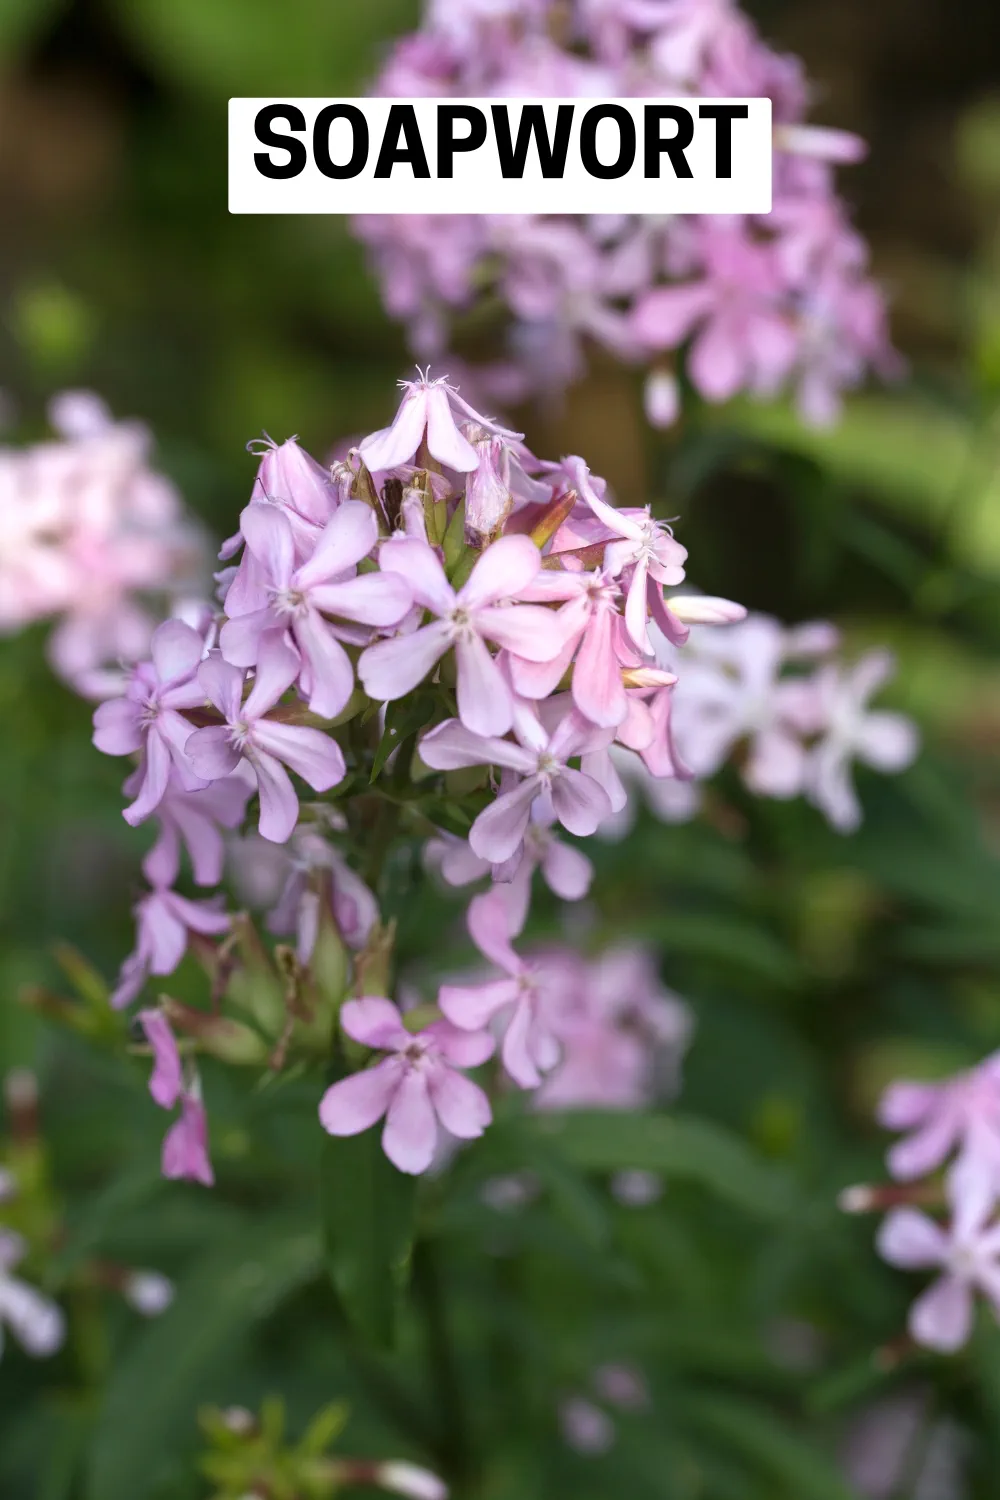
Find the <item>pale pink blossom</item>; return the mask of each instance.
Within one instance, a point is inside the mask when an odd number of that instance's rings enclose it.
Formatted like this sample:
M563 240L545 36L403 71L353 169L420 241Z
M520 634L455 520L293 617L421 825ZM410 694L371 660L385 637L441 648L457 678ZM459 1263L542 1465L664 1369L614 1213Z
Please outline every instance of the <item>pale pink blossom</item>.
M511 946L512 925L510 910L497 889L472 899L466 916L470 934L483 956L503 971L506 977L477 984L443 984L439 993L439 1005L446 1018L462 1029L477 1032L499 1017L505 1025L500 1057L508 1074L521 1088L536 1088L543 1078L559 1061L560 1051L554 1028L557 1013L564 1001L566 976L560 964L523 960Z
M220 935L228 930L231 921L216 898L209 901L192 901L165 887L156 887L139 900L134 910L137 922L136 947L123 963L109 1001L113 1008L124 1009L136 999L151 975L163 976L174 973L186 953L189 931L204 935Z
M593 863L580 850L560 839L554 829L555 815L544 796L535 801L521 847L510 859L498 865L478 856L468 842L452 836L442 836L429 842L425 852L430 865L439 869L444 880L451 886L465 886L487 875L506 886L515 930L523 926L534 871L538 868L552 893L565 901L577 901L586 896L594 875Z
M458 1070L482 1064L493 1053L494 1041L485 1030L459 1028L446 1021L433 1022L418 1032L409 1032L397 1007L380 996L346 1001L339 1016L346 1035L370 1048L390 1054L374 1065L342 1079L327 1090L320 1104L320 1121L331 1135L354 1135L369 1128L385 1115L382 1143L387 1156L400 1171L416 1175L427 1170L434 1156L440 1126L461 1140L479 1137L492 1119L488 1097Z
M164 1177L171 1180L186 1180L199 1182L206 1186L214 1186L214 1173L208 1153L208 1137L207 1118L204 1106L196 1092L186 1091L181 1097L181 1114L170 1128L163 1142L161 1168Z
M404 697L426 677L445 653L454 648L457 665L457 697L459 716L468 730L487 735L505 734L513 720L513 699L509 685L487 646L488 640L533 660L553 658L563 644L558 616L538 605L509 603L537 576L542 556L527 536L505 536L484 549L467 581L457 593L449 583L434 549L412 538L392 538L381 547L379 560L382 571L401 574L408 582L416 603L437 618L411 633L377 643L362 653L357 669L366 693L379 702Z
M481 458L458 425L459 417L494 435L511 438L519 436L499 426L473 409L445 377L432 381L427 374L414 381L400 382L404 395L391 427L379 430L364 440L359 449L362 458L371 471L384 471L412 461L425 441L430 456L446 467L461 473L470 473L477 470Z
M955 1152L968 1173L977 1173L994 1184L1000 1197L1000 1051L970 1070L939 1082L896 1081L885 1091L879 1105L878 1120L886 1129L905 1132L903 1139L891 1148L886 1159L892 1176L905 1181L927 1176L940 1167Z
M572 758L587 754L609 738L608 732L597 729L573 709L563 713L550 731L528 704L517 704L514 714L515 741L475 734L457 720L447 720L422 738L419 752L425 764L443 771L478 765L499 766L517 774L522 779L509 790L503 790L474 822L468 839L474 854L497 865L511 859L522 845L536 799L545 796L557 821L569 832L583 837L593 833L612 808L607 792L596 778L567 764Z
M113 756L142 752L141 775L133 803L122 814L133 827L154 812L166 793L173 768L185 790L196 790L206 785L193 768L184 748L192 728L182 711L205 705L205 693L197 674L205 652L205 642L200 633L179 620L168 620L155 631L151 644L151 660L134 668L124 696L104 703L95 711L93 742L98 749Z
M808 798L823 811L834 827L847 833L861 822L861 808L849 776L851 760L857 759L884 772L902 771L913 762L920 744L913 722L899 713L869 710L868 701L894 673L895 663L891 652L876 650L865 655L850 669L832 663L819 670L814 686L818 719L825 732L811 756L807 774Z
M662 586L675 586L684 581L687 550L675 540L668 524L654 519L648 507L642 512L620 511L599 495L583 460L571 459L567 463L580 495L595 516L615 539L609 542L604 552L604 569L613 579L627 573L627 590L624 614L626 628L634 645L643 653L653 654L647 626L650 588L662 607Z
M259 830L263 837L278 843L286 842L298 819L299 801L286 767L302 777L316 791L327 791L344 778L345 766L340 746L322 731L266 717L299 676L300 658L274 635L262 645L251 690L245 702L241 700L246 673L214 654L200 666L199 678L203 691L223 716L226 723L193 731L186 743L187 753L197 772L210 782L233 774L242 760L248 764L256 776L260 805Z
M916 1209L905 1207L889 1212L878 1235L878 1253L892 1265L907 1269L941 1268L942 1275L912 1306L908 1319L910 1333L916 1342L943 1353L953 1353L969 1340L976 1293L985 1297L1000 1322L1000 1223L996 1218L997 1196L995 1187L987 1187L979 1176L967 1177L959 1167L949 1177L949 1192L952 1220L946 1228Z
M235 616L229 591L226 606L230 617L219 635L224 660L239 667L255 666L263 640L269 632L287 630L301 658L299 682L314 714L333 719L345 705L354 687L354 670L340 640L356 644L366 644L373 627L396 626L413 605L404 577L385 572L356 574L356 565L374 549L378 533L375 514L366 504L349 500L340 505L317 538L305 561L296 568L294 535L285 513L273 506L251 505L244 511L241 526L248 550L258 562L268 603L261 609Z
M773 106L775 208L813 222L808 286L786 260L783 216L734 219L661 214L566 216L540 214L360 216L353 230L367 244L388 312L405 323L414 353L438 359L448 348L458 317L481 304L505 313L503 350L474 372L479 388L508 405L541 396L556 397L586 373L593 344L628 364L653 363L646 399L650 420L662 426L675 419L681 386L659 360L659 350L679 348L676 364L709 400L726 399L740 389L767 395L794 384L805 420L829 420L842 390L858 384L869 368L884 376L893 373L881 295L870 279L834 183L833 166L859 160L863 145L849 133L805 124L811 92L798 61L772 52L734 0L548 0L436 0L425 5L420 29L400 39L388 56L374 91L383 95L453 98L484 97L770 97ZM421 434L424 417L417 412L406 443L375 452L389 467ZM810 294L821 279L826 285L818 310Z
M252 778L239 775L224 778L196 791L186 791L172 773L165 793L155 810L160 832L156 841L142 861L143 874L152 886L172 886L181 870L181 850L186 848L195 882L202 886L216 886L221 881L226 849L223 831L236 829L243 822L247 803L253 791ZM124 785L128 795L137 790L140 771Z
M149 1091L155 1103L165 1109L173 1108L183 1092L183 1071L177 1043L166 1015L160 1009L149 1009L139 1012L137 1017L152 1051L154 1065L149 1084Z

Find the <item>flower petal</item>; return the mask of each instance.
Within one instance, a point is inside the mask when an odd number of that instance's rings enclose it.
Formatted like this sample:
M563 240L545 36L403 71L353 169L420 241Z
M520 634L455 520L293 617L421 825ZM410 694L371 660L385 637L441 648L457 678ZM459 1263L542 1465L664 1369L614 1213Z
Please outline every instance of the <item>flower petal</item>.
M413 1039L403 1025L401 1015L397 1007L389 1000L381 997L364 997L346 1001L340 1012L340 1021L344 1031L353 1039L374 1049L389 1050L405 1047Z
M390 1161L402 1172L413 1175L421 1174L431 1165L437 1141L437 1123L425 1075L414 1069L406 1069L389 1105L382 1141L383 1148Z
M440 616L448 614L455 607L455 594L447 580L443 567L435 551L426 543L415 538L399 537L385 541L379 552L379 566L382 572L396 574L405 578L417 603Z
M534 579L540 568L542 560L540 551L528 537L512 535L500 538L483 551L472 570L468 580L458 594L459 603L467 609L478 610L502 600L513 598Z
M339 507L321 533L311 556L296 572L295 585L304 590L312 590L315 586L324 584L353 567L372 551L376 544L378 535L377 521L371 508L362 501L348 500Z
M493 1119L489 1100L484 1091L473 1082L446 1065L442 1064L429 1072L428 1086L431 1102L440 1122L452 1135L462 1139L478 1138Z
M412 633L377 643L364 651L358 661L358 674L367 695L378 702L393 701L413 690L431 671L449 648L451 640L450 626L443 622L437 621Z
M529 776L512 791L502 794L476 818L470 831L469 842L475 853L495 864L503 863L516 852L524 837L535 798L540 794L540 779L536 776Z
M501 736L511 727L514 709L512 694L506 679L480 636L459 637L455 644L457 668L457 706L461 721L469 730L484 737Z
M348 1136L357 1134L371 1127L386 1111L400 1083L400 1064L397 1058L386 1058L374 1066L353 1074L332 1085L325 1093L319 1107L319 1118L324 1129L333 1136Z
M579 836L588 836L595 832L600 823L610 816L613 810L611 801L603 787L590 776L570 768L564 768L553 781L551 790L552 804L557 818L568 831Z

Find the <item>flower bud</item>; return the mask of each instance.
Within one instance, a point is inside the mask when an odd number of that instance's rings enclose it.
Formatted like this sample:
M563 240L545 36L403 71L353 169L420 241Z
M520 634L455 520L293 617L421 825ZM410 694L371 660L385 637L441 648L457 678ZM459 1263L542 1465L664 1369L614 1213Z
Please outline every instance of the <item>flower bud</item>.
M375 1483L385 1490L407 1497L411 1500L447 1500L448 1488L440 1478L427 1470L405 1461L389 1461L375 1466L373 1476Z
M477 468L468 477L466 488L465 511L465 530L477 538L489 539L498 534L511 510L513 502L510 486L509 450L503 440L498 437L483 433L472 444L479 460Z
M164 995L161 999L162 1009L173 1026L196 1041L200 1050L233 1066L252 1066L262 1064L267 1055L267 1047L263 1038L252 1028L229 1017L195 1009Z
M134 1271L127 1274L122 1289L122 1294L131 1307L145 1317L149 1318L161 1315L172 1303L175 1291L174 1284L166 1276L154 1271Z
M680 391L677 379L673 372L666 368L660 367L650 371L646 379L643 395L644 408L647 419L654 428L665 429L675 424L680 412Z

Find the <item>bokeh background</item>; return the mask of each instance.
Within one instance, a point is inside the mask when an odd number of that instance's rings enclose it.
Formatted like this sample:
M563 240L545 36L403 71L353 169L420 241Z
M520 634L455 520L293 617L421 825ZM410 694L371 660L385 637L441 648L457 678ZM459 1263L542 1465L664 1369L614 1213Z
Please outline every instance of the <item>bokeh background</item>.
M910 366L900 385L853 398L838 429L817 436L781 407L730 406L654 447L643 427L633 377L600 361L559 411L515 413L536 452L581 451L627 504L654 498L661 514L677 514L702 587L791 620L834 618L854 645L889 641L902 662L894 701L918 718L927 745L918 766L898 781L862 776L865 828L843 840L803 805L756 804L723 776L698 822L672 830L644 821L629 842L599 851L599 932L653 942L670 985L692 1001L699 1030L685 1070L684 1106L731 1128L773 1163L799 1196L795 1222L753 1226L680 1188L639 1218L609 1208L613 1251L586 1203L562 1202L527 1296L540 1322L510 1334L511 1382L529 1357L569 1385L591 1339L644 1346L668 1412L621 1457L587 1462L563 1452L547 1428L496 1419L490 1496L636 1494L683 1500L822 1500L862 1492L909 1500L995 1499L1000 1483L1000 1333L987 1325L956 1362L871 1360L901 1329L910 1284L876 1264L869 1225L837 1216L836 1190L878 1172L882 1143L869 1121L879 1086L901 1071L946 1071L1000 1044L1000 9L989 0L760 0L749 7L769 39L802 55L816 87L816 119L863 133L872 154L842 179L892 301L895 337ZM4 441L38 437L52 391L87 386L156 431L159 461L215 535L228 535L253 479L247 439L296 433L314 453L383 423L408 359L342 220L229 217L225 205L225 108L229 95L362 93L386 39L415 23L413 0L0 0L0 384ZM17 1001L23 984L60 983L54 945L69 942L109 977L128 948L139 842L120 821L120 767L89 748L89 710L48 674L41 629L0 641L0 1068L38 1068L55 1177L77 1231L193 1282L188 1324L146 1332L116 1325L51 1371L0 1362L0 1494L44 1500L170 1500L200 1493L190 1462L196 1405L283 1391L298 1421L350 1380L323 1332L307 1267L281 1261L262 1293L225 1302L234 1247L261 1218L309 1210L308 1121L235 1095L218 1109L224 1189L214 1200L154 1187L158 1124L139 1077L50 1029ZM919 1442L886 1490L832 1478L860 1428L907 1401L945 1454L932 1481ZM453 941L457 912L427 892L401 902L403 959ZM640 1298L620 1265L623 1236L646 1281ZM358 1444L385 1438L360 1401ZM649 1296L658 1310L653 1337L640 1310ZM813 1449L832 1456L832 1468L810 1468ZM589 1261L570 1252L587 1231Z

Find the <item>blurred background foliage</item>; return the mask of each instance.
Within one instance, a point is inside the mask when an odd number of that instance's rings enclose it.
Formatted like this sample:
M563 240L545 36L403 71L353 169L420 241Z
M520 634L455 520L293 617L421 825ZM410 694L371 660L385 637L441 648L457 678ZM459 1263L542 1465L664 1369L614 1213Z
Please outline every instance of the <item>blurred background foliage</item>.
M706 1137L617 1136L609 1124L565 1141L501 1124L435 1201L428 1231L449 1289L463 1384L438 1391L437 1419L389 1412L333 1324L315 1230L318 1153L311 1091L295 1086L245 1095L222 1073L208 1078L222 1188L214 1195L160 1186L156 1173L160 1122L145 1093L144 1071L53 1031L16 1001L24 983L64 986L53 947L70 942L109 976L126 950L140 842L119 819L121 767L89 749L89 710L47 675L39 631L0 643L0 1065L39 1068L49 1165L66 1215L65 1256L100 1253L168 1271L182 1287L174 1309L148 1328L125 1312L88 1319L84 1290L78 1342L50 1364L0 1362L0 1492L6 1500L183 1500L203 1493L193 1465L198 1405L285 1396L294 1433L332 1397L351 1402L350 1452L430 1454L463 1443L484 1462L477 1492L496 1500L623 1493L660 1500L849 1500L837 1457L866 1404L895 1393L919 1403L919 1436L889 1497L994 1500L1000 1483L1000 1332L988 1326L956 1361L872 1359L898 1336L911 1286L875 1262L870 1227L837 1214L836 1191L879 1172L882 1145L869 1120L879 1087L898 1072L941 1073L1000 1043L1000 610L1000 11L991 0L761 0L751 8L770 38L802 54L817 86L817 119L859 130L872 142L870 160L843 180L893 300L896 338L911 366L906 382L854 399L836 431L812 434L776 406L694 412L664 446L644 431L633 377L601 362L558 412L517 414L537 452L581 451L627 503L649 498L679 522L700 586L788 619L835 618L853 643L889 640L903 663L895 701L918 717L928 742L920 763L899 781L863 776L864 830L844 841L805 806L753 802L724 775L696 824L670 829L645 819L628 842L599 850L598 896L580 940L642 937L662 952L666 981L693 1002L698 1033L685 1070L683 1109ZM341 220L228 217L225 206L225 105L229 95L360 93L386 38L414 22L415 0L0 0L0 385L10 439L39 435L46 396L64 386L89 386L156 429L160 460L216 535L228 534L253 477L247 438L296 432L314 453L384 422L407 357ZM653 1413L622 1416L619 1440L604 1458L574 1457L558 1439L554 1405L606 1359L636 1360L652 1384ZM406 895L400 870L401 958L438 967L468 956L457 908L429 889ZM539 1196L516 1216L482 1200L482 1181L522 1164L530 1152ZM618 1165L665 1170L663 1199L630 1209L607 1195L607 1174ZM923 1443L946 1421L963 1487L919 1490ZM399 1360L406 1380L427 1336L406 1322ZM173 987L183 999L200 992L194 968Z

